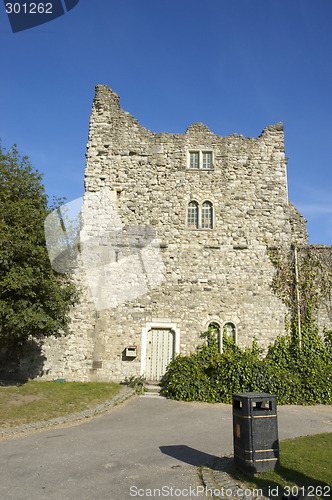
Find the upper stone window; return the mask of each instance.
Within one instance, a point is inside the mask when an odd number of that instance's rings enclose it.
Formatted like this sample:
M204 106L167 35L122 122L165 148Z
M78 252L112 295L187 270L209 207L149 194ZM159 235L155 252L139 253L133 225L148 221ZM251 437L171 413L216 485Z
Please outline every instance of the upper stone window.
M198 170L209 170L213 169L213 152L211 151L204 151L198 150L200 151L190 151L189 154L189 169Z
M190 168L193 169L199 169L199 152L190 152Z
M211 169L213 168L212 157L212 152L203 152L202 154L203 164L202 168L205 169Z

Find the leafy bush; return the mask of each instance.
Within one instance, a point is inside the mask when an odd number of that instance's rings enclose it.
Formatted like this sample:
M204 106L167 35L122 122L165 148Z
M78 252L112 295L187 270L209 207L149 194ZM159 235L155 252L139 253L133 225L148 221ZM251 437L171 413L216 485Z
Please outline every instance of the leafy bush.
M140 376L136 377L135 376L128 377L126 377L123 383L129 387L135 389L135 391L139 394L143 392L144 393L146 380L144 376Z
M188 356L183 356L179 355L170 363L165 380L163 380L164 393L165 395L174 399L187 400L207 401L209 390L209 378L205 371L206 367L204 364L200 353L196 354L193 353Z
M296 341L296 332L280 337L270 346L268 355L263 358L255 340L251 348L241 349L235 345L233 340L224 336L223 343L224 349L223 353L219 354L216 331L211 329L205 334L207 341L199 348L197 353L193 353L188 356L177 356L170 364L163 380L164 394L169 398L188 401L201 401L230 403L232 399L232 393L241 392L264 392L276 394L279 404L301 404L332 403L332 389L331 332L325 332L325 338L321 338L316 329L304 325L302 333L302 345L301 350Z

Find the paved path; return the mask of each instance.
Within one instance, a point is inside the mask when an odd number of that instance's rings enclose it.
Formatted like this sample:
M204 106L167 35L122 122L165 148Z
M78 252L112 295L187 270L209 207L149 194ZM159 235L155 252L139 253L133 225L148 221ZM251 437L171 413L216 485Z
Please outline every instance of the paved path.
M197 486L201 486L197 468L211 459L232 453L232 412L231 405L198 403L186 403L157 398L134 397L105 414L78 425L62 426L18 437L14 437L0 441L0 500L129 500L133 498L151 498L152 490L164 487L159 498L196 498ZM327 406L303 407L278 407L279 439L323 432L332 432L332 408Z

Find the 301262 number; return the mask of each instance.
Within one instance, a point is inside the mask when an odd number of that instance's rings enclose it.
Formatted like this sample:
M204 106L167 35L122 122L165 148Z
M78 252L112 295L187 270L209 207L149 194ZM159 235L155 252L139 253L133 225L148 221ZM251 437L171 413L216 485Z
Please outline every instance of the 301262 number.
M290 496L296 497L300 494L299 493L303 495L306 494L313 497L313 498L316 496L322 498L326 497L330 497L331 491L331 487L327 485L323 486L312 486L302 487L292 486L294 487L286 486L284 488L284 493L287 497Z
M53 5L51 2L45 3L25 3L21 4L16 2L17 3L13 3L9 2L5 4L7 14L52 14Z

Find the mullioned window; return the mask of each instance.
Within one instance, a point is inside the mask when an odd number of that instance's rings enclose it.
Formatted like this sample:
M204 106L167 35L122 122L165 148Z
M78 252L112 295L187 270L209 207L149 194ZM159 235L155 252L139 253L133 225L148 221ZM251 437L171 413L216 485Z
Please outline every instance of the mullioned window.
M189 169L194 170L211 170L214 168L213 161L213 152L211 151L203 151L199 150L197 151L190 151L189 154L189 161L188 165Z
M193 229L213 229L214 225L213 216L213 204L209 201L205 201L200 204L197 201L193 200L188 203L187 210L187 227Z

